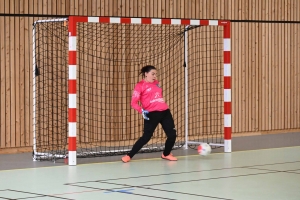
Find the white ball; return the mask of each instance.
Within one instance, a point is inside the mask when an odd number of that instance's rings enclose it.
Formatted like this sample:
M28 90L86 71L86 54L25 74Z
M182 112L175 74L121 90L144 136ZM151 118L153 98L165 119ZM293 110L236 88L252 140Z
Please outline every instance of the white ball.
M210 154L211 153L211 149L210 145L206 143L203 143L199 145L198 148L198 153L203 156L206 156Z

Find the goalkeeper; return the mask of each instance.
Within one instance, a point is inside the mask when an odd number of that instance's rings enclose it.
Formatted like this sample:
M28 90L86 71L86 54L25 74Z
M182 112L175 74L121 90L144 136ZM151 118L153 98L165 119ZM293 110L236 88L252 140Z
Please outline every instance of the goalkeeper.
M173 147L176 140L176 131L173 118L168 106L164 100L162 94L162 89L160 86L158 81L156 80L157 72L155 66L147 65L142 68L140 72L143 78L140 82L137 83L134 89L131 102L131 106L140 113L141 113L144 119L144 131L142 137L139 138L133 146L131 151L121 159L124 163L129 162L134 155L150 140L153 135L154 131L159 123L161 124L163 129L166 134L167 138L165 144L165 148L162 154L161 158L172 161L177 161L177 158L172 155L171 151ZM138 103L140 101L142 108L141 108Z

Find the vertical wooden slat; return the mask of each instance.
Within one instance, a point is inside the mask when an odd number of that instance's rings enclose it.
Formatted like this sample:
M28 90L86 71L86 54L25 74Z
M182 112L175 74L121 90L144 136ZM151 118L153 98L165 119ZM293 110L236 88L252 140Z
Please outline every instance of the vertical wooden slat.
M25 70L25 63L24 58L25 60L24 47L24 40L25 42L24 33L24 24L25 22L24 17L20 17L20 23L19 30L20 34L19 51L19 55L18 55L20 59L19 64L19 69L20 89L20 94L19 98L20 104L19 112L20 118L20 131L19 136L20 134L19 142L20 142L19 146L25 146L25 104L24 106L25 92L24 74ZM25 11L25 0L21 0L20 3L20 13L22 13L22 15Z
M1 86L0 91L1 96L0 99L1 104L0 111L1 115L0 118L1 122L0 126L1 130L0 137L0 146L1 148L5 148L6 146L6 137L9 133L6 129L6 73L5 71L6 67L1 67L0 70L0 77L1 77L0 81ZM0 28L0 65L2 66L6 66L6 42L5 33L6 33L4 28ZM4 17L0 17L0 24L4 25L5 27L5 19ZM3 12L5 11L4 7L3 7L1 11Z
M12 134L10 125L11 115L11 90L10 79L11 81L10 74L10 41L10 28L7 28L5 30L5 53L6 61L4 67L5 65L5 91L6 95L5 104L5 116L7 120L5 122L6 130L5 147L10 147L11 141L11 134ZM10 18L6 16L5 21L5 25L8 27L9 27L10 22ZM8 3L6 4L5 5L5 11L8 13L11 11L9 10L10 4Z
M20 24L20 18L18 17L16 17L14 21L15 21L14 28L15 42L14 46L15 46L14 56L15 62L15 70L14 72L15 80L13 84L15 88L15 94L12 95L14 95L15 103L15 146L19 147L21 145L20 142L20 137L21 139L20 132L20 101L20 92L21 94L20 87L20 68L22 65L20 62L20 30L19 32Z
M15 76L16 72L15 67L16 67L15 56L15 20L13 17L9 17L9 34L11 34L9 38L10 38L9 44L10 48L9 54L10 58L10 66L11 66L9 71L10 81L10 96L11 100L10 111L11 118L9 119L10 121L10 147L15 147L16 137L16 98L15 100L16 95L16 91L15 80L16 82ZM14 13L15 11L15 3L14 1L10 1L10 13Z

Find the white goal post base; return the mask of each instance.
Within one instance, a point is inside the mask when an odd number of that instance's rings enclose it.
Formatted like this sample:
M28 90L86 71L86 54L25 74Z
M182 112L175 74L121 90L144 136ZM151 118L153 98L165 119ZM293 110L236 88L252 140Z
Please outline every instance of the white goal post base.
M220 147L224 147L224 151L225 153L229 153L232 152L231 145L231 140L224 140L224 144L214 143L207 143L211 146ZM190 144L199 145L207 142L199 142L191 141L187 141L185 145L184 144L184 149L188 149L188 145Z

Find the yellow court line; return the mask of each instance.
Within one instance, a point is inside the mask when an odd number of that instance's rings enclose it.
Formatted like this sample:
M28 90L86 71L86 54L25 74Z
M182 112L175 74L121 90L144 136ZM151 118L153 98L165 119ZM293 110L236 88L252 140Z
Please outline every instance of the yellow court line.
M122 164L126 164L128 163L123 163L120 158L120 160L118 161L113 161L94 163L89 163L79 164L75 166L64 165L58 166L54 166L38 167L28 168L14 169L4 170L0 170L0 173L3 172L15 171L20 170L24 170L43 169L48 168L67 167L74 167L90 165L110 164L118 163ZM243 152L257 151L274 150L278 149L295 148L300 148L300 146L293 146L289 147L280 147L276 148L260 149L248 150L236 151L228 153L222 152L216 153L212 153L211 156L219 154L231 154ZM138 159L130 161L130 163L132 162L136 162L152 160L163 160L159 157L156 158L146 158ZM186 157L191 157L200 156L196 154L197 155L193 155L175 156L179 158ZM38 162L37 160L36 162ZM167 160L166 162L168 162Z

